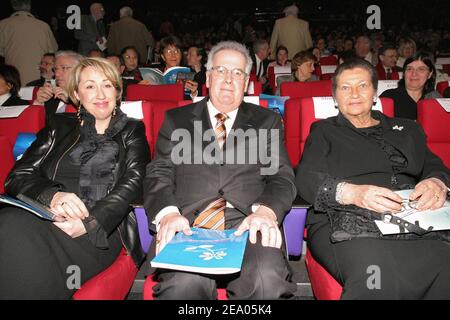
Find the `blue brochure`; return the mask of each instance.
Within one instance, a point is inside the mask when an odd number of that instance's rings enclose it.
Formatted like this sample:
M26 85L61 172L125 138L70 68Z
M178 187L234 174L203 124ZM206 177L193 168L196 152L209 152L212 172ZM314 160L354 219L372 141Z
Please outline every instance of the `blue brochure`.
M240 236L233 235L236 230L227 230L223 231L197 228L192 228L193 234L187 237L183 232L178 232L175 236L151 262L152 267L186 271L191 272L211 274L228 274L240 272L242 262L248 236L248 230Z
M284 113L285 101L289 99L291 97L287 96L278 96L274 95L260 94L259 98L263 100L267 100L268 102L268 108L275 111L276 112L281 114L281 116L284 116Z

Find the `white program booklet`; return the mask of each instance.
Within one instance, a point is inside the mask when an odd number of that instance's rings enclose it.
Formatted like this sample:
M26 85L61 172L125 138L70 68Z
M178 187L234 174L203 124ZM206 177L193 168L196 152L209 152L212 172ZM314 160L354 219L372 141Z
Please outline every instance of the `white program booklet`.
M442 208L434 210L418 211L415 209L409 209L394 215L399 217L413 224L418 223L420 227L426 230L430 227L433 227L432 231L445 230L450 230L450 202L448 199ZM391 223L387 223L377 219L375 222L377 226L384 235L401 233L399 226ZM409 195L413 190L412 189L408 190L395 191L404 199L409 199Z

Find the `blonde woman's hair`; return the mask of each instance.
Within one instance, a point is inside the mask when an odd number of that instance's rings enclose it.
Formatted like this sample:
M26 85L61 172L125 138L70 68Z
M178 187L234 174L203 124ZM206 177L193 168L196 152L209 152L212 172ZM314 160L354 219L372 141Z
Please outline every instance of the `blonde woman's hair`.
M104 58L85 58L80 61L72 70L69 79L68 89L69 95L73 103L78 107L80 103L75 94L78 90L80 80L81 72L86 68L90 67L98 71L103 73L109 81L111 81L117 92L117 105L119 107L122 93L122 85L120 77L116 67L108 60Z

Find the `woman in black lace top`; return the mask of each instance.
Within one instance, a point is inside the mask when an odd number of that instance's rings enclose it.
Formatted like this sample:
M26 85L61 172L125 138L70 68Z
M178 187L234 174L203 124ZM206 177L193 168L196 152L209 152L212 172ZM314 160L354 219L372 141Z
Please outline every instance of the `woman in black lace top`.
M314 212L308 216L308 245L314 258L326 268L343 287L342 299L419 299L450 298L450 231L422 233L423 229L411 227L413 233L383 237L373 221L381 218L383 213L398 213L401 209L402 198L393 191L404 189L414 189L409 198L417 202L417 209L422 210L441 208L445 201L450 180L449 170L444 166L441 160L428 149L422 127L410 120L385 117L381 112L370 110L376 100L377 78L375 69L365 60L349 60L337 68L333 83L333 94L340 112L337 116L313 123L297 173L296 183L300 196L314 205ZM379 286L367 286L370 266L378 266L380 271Z

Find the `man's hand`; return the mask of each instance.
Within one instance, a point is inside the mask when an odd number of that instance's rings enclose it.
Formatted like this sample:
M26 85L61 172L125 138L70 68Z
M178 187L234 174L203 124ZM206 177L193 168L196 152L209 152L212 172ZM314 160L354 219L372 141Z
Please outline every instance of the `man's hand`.
M261 242L262 246L267 247L281 248L282 242L282 236L277 223L277 218L273 210L265 206L261 205L255 212L246 217L239 227L235 233L236 236L242 235L244 231L249 230L249 239L252 244L255 244L257 240L257 232L259 231L261 234Z
M446 200L447 188L445 184L440 180L436 178L430 178L422 181L417 184L414 190L410 195L410 200L414 201L418 199L416 209L423 211L430 209L432 210L437 209L442 207Z
M185 89L190 91L191 92L191 96L197 96L198 92L198 83L195 81L191 80L187 80L185 83Z
M48 83L45 83L44 86L40 87L37 92L36 97L37 98L33 101L33 105L44 105L45 103L46 102L52 98L53 96L54 95L52 86Z
M55 88L54 86L53 92L56 98L57 98L67 103L68 99L68 95L66 91L60 87L56 86Z
M87 232L81 219L74 219L70 218L65 221L61 222L54 222L53 224L59 228L68 235L73 238L75 238L85 234Z
M189 221L185 217L175 211L174 213L170 213L166 215L162 218L160 222L159 229L156 236L156 254L158 254L170 240L174 237L177 232L182 231L186 235L192 235L192 231L190 228Z

